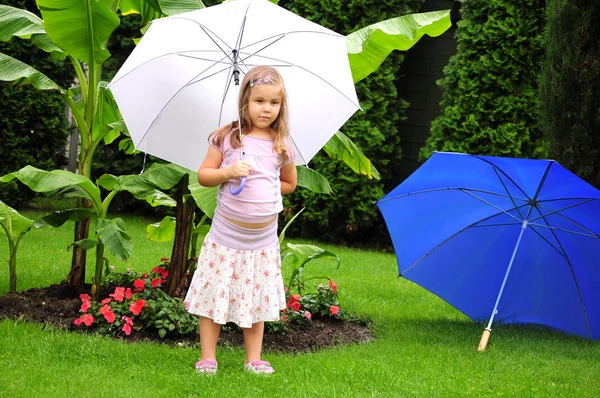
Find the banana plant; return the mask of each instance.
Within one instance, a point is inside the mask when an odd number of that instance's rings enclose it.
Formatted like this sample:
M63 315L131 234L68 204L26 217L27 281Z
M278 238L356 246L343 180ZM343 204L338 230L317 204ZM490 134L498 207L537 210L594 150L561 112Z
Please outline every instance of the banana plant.
M96 263L95 276L92 281L92 294L97 300L102 276L102 271L105 264L104 252L106 248L117 258L124 261L129 257L133 249L131 238L125 233L125 225L122 219L118 218L108 219L107 214L110 203L118 192L127 191L139 199L145 200L153 206L164 205L174 205L173 200L163 193L146 184L140 175L130 175L117 177L106 174L100 177L95 185L88 177L62 170L45 171L31 166L27 166L17 171L0 177L0 182L7 182L17 179L34 191L51 196L80 198L91 204L85 207L70 210L73 214L70 219L75 220L74 215L96 216L96 224L94 230L94 238L87 238L74 241L73 245L87 249L96 248ZM109 191L103 200L101 196L101 187ZM24 227L28 222L21 219L21 223ZM55 221L62 213L54 214ZM43 220L49 224L52 219Z
M200 0L120 0L84 0L67 2L60 0L36 0L37 5L41 13L42 19L28 11L0 4L0 40L7 41L14 37L30 41L56 59L67 59L73 66L78 84L75 88L62 87L38 70L10 56L0 53L0 80L20 84L32 84L36 89L57 91L68 105L75 121L79 136L78 173L87 177L91 176L93 154L103 140L112 139L121 132L116 127L122 119L111 94L106 88L107 84L101 80L102 65L111 56L105 45L120 21L117 10L125 14L137 13L141 15L144 23L166 15L172 15L204 7ZM73 249L73 258L69 283L79 288L83 287L85 276L85 251L81 246ZM89 228L89 218L75 224L75 240L87 239ZM78 198L78 207L87 207L86 199Z
M4 234L8 240L9 256L8 262L9 268L9 292L14 293L17 287L17 274L16 267L17 251L22 238L33 229L51 226L58 227L69 221L77 221L81 219L89 217L92 212L88 209L72 209L54 212L38 219L32 220L22 215L16 210L7 205L0 200L0 234Z

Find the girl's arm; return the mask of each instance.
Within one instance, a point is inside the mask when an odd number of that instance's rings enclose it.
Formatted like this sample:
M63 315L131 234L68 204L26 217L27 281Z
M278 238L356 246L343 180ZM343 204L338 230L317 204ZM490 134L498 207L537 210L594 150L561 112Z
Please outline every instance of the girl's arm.
M241 161L236 162L231 166L224 168L220 168L223 159L220 151L210 145L207 154L198 171L198 181L202 186L209 187L217 186L233 178L242 177L247 177L251 170L249 163Z
M282 195L288 194L294 191L297 185L297 173L295 164L293 162L289 164L281 167L280 171L281 191Z

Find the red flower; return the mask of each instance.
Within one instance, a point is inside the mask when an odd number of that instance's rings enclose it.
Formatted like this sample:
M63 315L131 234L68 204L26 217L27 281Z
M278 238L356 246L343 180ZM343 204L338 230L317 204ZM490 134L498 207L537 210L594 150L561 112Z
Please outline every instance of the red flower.
M151 270L152 273L156 273L160 274L163 279L167 277L168 276L168 272L166 271L164 267L157 266Z
M83 302L87 301L91 301L91 296L90 296L87 294L82 294L79 296L80 298Z
M169 261L169 258L161 258L161 263L164 263Z
M133 325L133 322L131 318L126 316L124 316L123 315L122 320L124 320L126 324L131 325L129 326Z
M290 302L292 303L297 301L301 299L301 295L291 295L290 298Z
M309 321L311 319L312 315L310 312L306 311L305 310L304 315Z
M141 279L136 279L134 282L134 286L136 291L143 291L145 286L145 281Z
M300 309L300 303L296 301L291 303L290 302L289 306L292 310L297 311L301 310Z
M111 302L111 298L105 298L105 299L101 301L101 305L105 305Z
M124 298L125 290L123 287L116 287L115 291L114 293L109 295L109 296L114 298L115 300L119 302L123 302Z
M329 280L329 285L333 291L335 295L336 293L337 295L337 286L330 278Z
M155 288L159 286L159 285L163 283L163 280L159 278L155 278L152 282L152 287L156 287Z
M338 314L339 310L340 310L339 306L330 306L330 310L332 315L334 315Z
M287 317L284 315L282 319L283 319L284 322L287 321Z
M99 312L102 314L106 314L104 313L109 312L111 311L111 307L108 305L104 305L100 308Z
M80 326L82 322L83 323L87 326L89 327L90 326L93 324L94 319L91 315L87 314L85 314L80 317L81 318L75 319L73 323L78 326Z
M125 296L127 300L131 300L133 296L132 292L130 288L127 288L125 292Z
M135 316L139 315L141 311L145 304L145 301L143 300L136 300L136 302L131 304L130 306L130 310Z
M87 311L91 306L91 302L89 301L84 301L81 306L80 310L83 312L87 312Z
M90 326L93 324L94 320L93 316L92 316L88 314L83 314L85 315L82 315L81 319L84 324L89 327Z
M131 334L131 330L132 330L130 325L126 323L123 327L122 329L125 334L125 335L129 336Z
M102 314L108 323L112 323L114 322L116 318L114 313L110 310L109 310Z

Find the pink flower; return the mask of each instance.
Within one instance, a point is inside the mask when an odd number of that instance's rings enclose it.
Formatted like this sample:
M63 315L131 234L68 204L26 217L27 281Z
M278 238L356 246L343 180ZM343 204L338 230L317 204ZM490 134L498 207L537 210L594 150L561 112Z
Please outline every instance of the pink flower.
M105 298L105 299L101 301L101 305L105 305L111 302L111 298Z
M123 315L122 320L124 320L126 324L131 326L132 324L133 326L133 322L131 318L126 316L124 316Z
M329 280L329 285L333 291L335 295L336 293L337 295L337 286L330 278Z
M102 314L108 323L112 323L114 322L116 318L114 313L110 310L109 310Z
M309 321L311 319L312 315L310 312L306 311L305 310L304 315Z
M185 301L183 301L184 305L186 310L189 310L190 306L190 303L189 303Z
M81 300L85 302L86 301L91 301L91 296L90 296L87 294L82 294L79 296Z
M91 306L91 302L89 301L83 301L82 305L81 306L80 310L85 313Z
M330 310L332 315L334 315L338 314L339 310L340 310L339 306L330 306Z
M77 326L80 326L82 322L82 319L80 318L78 318L74 320L73 323L74 324Z
M145 284L144 280L140 279L136 279L134 282L134 286L136 291L143 291L145 286Z
M141 311L145 304L145 301L143 300L136 300L136 302L131 304L130 306L130 310L135 316L139 315Z
M113 294L110 294L109 296L114 298L117 302L123 302L124 298L125 290L123 287L116 287L116 288Z
M104 314L111 311L111 307L108 305L104 305L100 308L99 312L102 314Z
M125 335L129 336L131 334L131 330L132 330L130 325L126 323L123 327L122 329L125 334Z
M80 319L84 324L89 327L90 326L93 324L94 320L93 316L92 316L88 314L83 314Z
M127 300L131 300L133 296L132 292L130 288L127 288L125 292L125 296Z

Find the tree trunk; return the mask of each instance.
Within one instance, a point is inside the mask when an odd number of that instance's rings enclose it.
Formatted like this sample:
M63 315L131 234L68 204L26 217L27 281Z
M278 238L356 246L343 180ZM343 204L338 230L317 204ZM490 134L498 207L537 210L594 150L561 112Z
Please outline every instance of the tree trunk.
M174 241L169 268L169 274L165 283L165 290L167 294L173 297L179 297L182 293L183 288L185 284L181 282L185 280L189 262L188 261L194 211L194 203L184 201L184 196L189 193L188 186L189 177L186 174L178 184L176 215L176 228Z
M67 277L68 284L74 287L79 292L83 291L86 271L86 250L74 244L73 248L73 252L71 270ZM90 218L88 218L75 223L74 237L74 241L88 238L90 223ZM77 201L77 207L91 207L91 203L87 199L79 198Z

